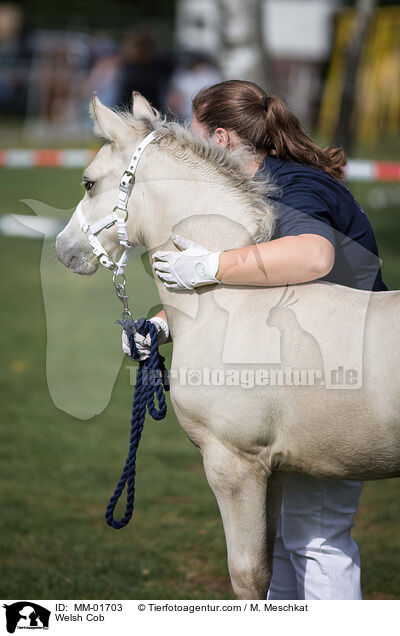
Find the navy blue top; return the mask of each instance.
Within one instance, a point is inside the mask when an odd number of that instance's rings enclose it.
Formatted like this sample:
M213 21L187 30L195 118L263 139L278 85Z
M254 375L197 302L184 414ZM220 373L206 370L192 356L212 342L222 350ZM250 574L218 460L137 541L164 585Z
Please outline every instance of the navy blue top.
M335 263L329 274L320 279L359 289L378 291L388 290L382 279L378 250L373 230L367 217L348 189L342 184L322 170L294 162L281 160L267 155L255 176L256 180L270 179L277 187L276 193L268 196L275 201L276 227L273 239L288 236L295 236L308 233L323 236L331 242L335 249Z

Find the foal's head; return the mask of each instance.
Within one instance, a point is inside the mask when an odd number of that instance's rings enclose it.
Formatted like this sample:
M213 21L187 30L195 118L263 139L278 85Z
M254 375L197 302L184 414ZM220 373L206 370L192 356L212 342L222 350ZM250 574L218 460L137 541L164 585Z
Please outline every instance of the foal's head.
M86 191L81 203L82 211L87 222L91 224L113 212L118 201L119 185L123 173L127 168L134 149L149 131L158 129L162 124L160 116L140 94L135 94L132 113L118 113L104 106L95 95L92 100L90 112L94 125L94 132L106 141L89 166L83 171L82 184ZM81 230L75 211L66 227L57 237L56 246L57 256L61 262L74 272L81 274L92 274L98 269L98 262L85 235ZM116 260L121 252L115 226L100 230L98 237L102 245L113 260ZM135 235L134 225L129 218L129 239L132 244L140 244L140 238ZM129 201L130 207L134 199L138 199L138 188L133 188ZM140 202L136 201L135 215L140 214ZM151 153L150 147L145 153Z

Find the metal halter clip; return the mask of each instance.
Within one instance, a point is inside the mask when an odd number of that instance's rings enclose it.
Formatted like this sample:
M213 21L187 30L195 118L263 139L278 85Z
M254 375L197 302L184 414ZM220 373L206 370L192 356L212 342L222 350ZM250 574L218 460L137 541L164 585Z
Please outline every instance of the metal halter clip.
M124 274L119 274L115 271L113 275L113 283L116 293L117 297L119 298L123 305L122 315L122 319L132 319L132 315L128 303L129 298L126 292L126 280ZM121 282L116 282L117 277L121 277Z
M125 170L122 176L120 183L120 190L121 190L126 193L129 192L134 183L134 175L131 171Z

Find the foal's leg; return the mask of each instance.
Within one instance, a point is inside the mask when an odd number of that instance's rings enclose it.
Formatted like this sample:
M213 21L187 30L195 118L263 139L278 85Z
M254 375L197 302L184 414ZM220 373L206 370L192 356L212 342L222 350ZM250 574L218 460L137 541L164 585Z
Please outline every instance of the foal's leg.
M217 499L224 527L227 545L229 571L234 592L238 599L265 599L271 574L268 565L267 551L266 498L267 477L262 469L256 468L247 461L231 451L214 439L203 452L204 467L208 481Z

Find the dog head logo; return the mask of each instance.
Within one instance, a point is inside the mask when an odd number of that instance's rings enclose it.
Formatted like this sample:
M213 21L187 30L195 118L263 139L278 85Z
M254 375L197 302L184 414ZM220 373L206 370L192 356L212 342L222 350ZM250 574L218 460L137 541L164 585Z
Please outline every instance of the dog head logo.
M5 604L3 606L6 611L6 621L7 631L10 633L14 633L17 627L19 628L42 629L48 629L49 619L51 612L45 608L32 602L25 601L21 601L9 605Z

